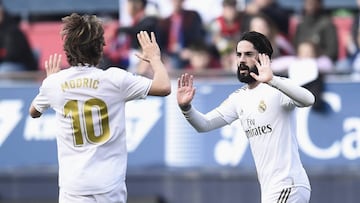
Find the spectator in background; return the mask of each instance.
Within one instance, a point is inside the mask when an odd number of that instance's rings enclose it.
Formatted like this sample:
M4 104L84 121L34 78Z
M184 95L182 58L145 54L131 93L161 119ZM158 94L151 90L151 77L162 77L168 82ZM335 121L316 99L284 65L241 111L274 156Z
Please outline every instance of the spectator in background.
M320 55L319 50L316 44L311 41L304 41L298 44L296 55L292 56L287 56L275 58L272 62L272 69L276 74L288 77L294 81L298 84L306 88L315 95L315 103L313 104L313 108L315 111L322 112L324 111L324 103L322 99L322 94L324 90L324 75L327 74L332 73L334 65L332 61L328 56L324 55Z
M217 50L213 50L215 49L209 45L205 43L200 42L189 47L189 63L187 67L186 66L187 71L192 71L194 74L199 73L203 73L207 70L214 69L222 68L219 62L219 58L217 55Z
M220 57L220 62L223 68L227 70L235 72L236 70L236 54L233 52L236 47L236 43L241 35L242 27L242 14L238 11L237 6L237 0L222 0L222 14L210 22L208 29L209 35L210 33L211 43L215 46L219 53Z
M350 73L354 71L356 72L360 72L360 19L360 0L356 0L357 8L356 13L354 13L352 21L352 27L351 32L347 38L346 45L347 57L337 62L336 67L336 71L340 73Z
M273 48L273 58L276 58L281 56L290 55L294 55L295 53L293 46L289 40L284 36L278 30L276 26L269 17L268 17L264 14L259 13L254 15L250 17L249 24L249 30L251 31L255 31L264 34L269 40L270 41Z
M263 13L267 16L273 21L280 33L282 33L284 36L289 37L289 25L291 13L291 11L283 7L279 4L278 4L276 0L251 0L247 5L245 9L246 14L251 16L259 13Z
M159 44L164 53L165 58L163 59L167 62L167 66L176 69L181 69L185 68L188 63L188 57L189 47L194 44L205 41L206 35L203 23L201 17L197 11L183 9L184 0L172 0L173 10L171 15L161 20L159 24L158 37Z
M294 39L294 46L298 46L301 42L310 40L318 46L320 50L320 53L325 55L329 57L334 61L336 61L338 57L338 38L336 28L332 21L331 15L328 15L323 7L323 0L305 0L304 3L303 14L298 25L297 25L295 34Z
M158 21L158 17L151 15L147 15L146 10L147 0L127 0L127 11L132 20L132 26L120 26L114 36L109 48L105 50L105 55L110 61L111 65L119 66L123 68L128 67L131 69L135 68L138 64L137 63L137 57L135 60L131 57L135 57L134 52L139 50L140 46L136 38L136 33L139 33L140 31L155 32ZM132 72L136 72L136 70L128 70Z
M4 5L1 0L0 1L0 72L23 71L34 71L38 70L38 63L29 42L28 42L27 38L20 28L17 20L7 12Z

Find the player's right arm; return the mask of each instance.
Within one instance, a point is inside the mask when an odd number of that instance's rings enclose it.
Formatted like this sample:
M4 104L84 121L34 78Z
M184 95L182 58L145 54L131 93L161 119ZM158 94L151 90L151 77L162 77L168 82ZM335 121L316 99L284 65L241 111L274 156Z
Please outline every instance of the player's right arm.
M177 100L179 106L184 116L189 123L199 132L207 132L224 126L228 124L220 113L215 109L206 114L201 113L193 107L192 108L191 102L194 97L195 93L195 89L193 86L193 76L185 73L178 79Z
M44 91L43 86L42 86L39 91L38 95L34 98L29 108L29 115L33 118L37 118L41 116L44 111L50 107L49 101L45 95L44 96ZM43 85L46 83L44 80Z
M153 77L152 84L149 91L148 95L159 96L168 96L171 92L171 84L169 76L165 66L161 60L161 56L160 49L155 38L155 34L151 31L151 39L146 31L142 31L137 34L137 37L142 49L142 54L137 54L138 57L143 60L150 63L151 67L153 71Z
M37 110L36 109L32 103L29 109L29 115L33 118L37 118L41 116L43 114Z

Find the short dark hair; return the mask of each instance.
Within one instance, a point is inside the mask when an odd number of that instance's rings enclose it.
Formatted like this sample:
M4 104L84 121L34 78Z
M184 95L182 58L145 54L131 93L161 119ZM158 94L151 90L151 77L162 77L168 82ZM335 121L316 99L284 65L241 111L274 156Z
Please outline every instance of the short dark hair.
M129 1L139 3L141 3L144 9L147 5L148 1L146 0L127 0Z
M248 41L253 44L254 48L260 53L264 53L269 56L270 59L273 53L273 49L272 46L270 42L265 35L262 34L258 32L252 31L248 31L250 32L244 32L241 37L240 40L241 41L245 40Z
M94 66L98 65L102 56L103 48L105 44L104 35L104 30L101 21L94 15L85 15L81 16L78 14L74 13L69 16L62 18L63 26L61 33L64 40L64 44L63 46L67 59L68 63L72 66L81 65L86 65L86 64Z
M223 0L222 3L223 6L226 6L224 5L229 6L236 6L237 5L237 1L235 0Z

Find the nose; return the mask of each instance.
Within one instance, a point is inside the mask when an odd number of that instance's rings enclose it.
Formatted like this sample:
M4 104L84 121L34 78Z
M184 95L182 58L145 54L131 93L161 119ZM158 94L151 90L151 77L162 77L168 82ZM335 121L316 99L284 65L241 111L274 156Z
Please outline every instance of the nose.
M242 54L240 55L238 55L237 60L238 64L242 64L240 63L246 64L246 57Z

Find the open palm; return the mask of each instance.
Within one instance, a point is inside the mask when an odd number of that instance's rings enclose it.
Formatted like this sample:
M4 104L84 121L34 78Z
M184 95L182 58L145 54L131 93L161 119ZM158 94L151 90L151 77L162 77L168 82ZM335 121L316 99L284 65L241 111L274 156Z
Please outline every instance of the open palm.
M255 60L255 64L258 69L259 73L259 75L257 75L254 73L250 73L253 78L258 81L261 82L265 83L270 81L272 79L273 75L273 74L272 70L270 66L271 62L269 56L268 56L265 54L259 54L259 62Z
M195 89L193 86L193 76L186 73L184 75L183 73L179 79L178 77L178 79L177 100L180 107L190 105L195 93Z

